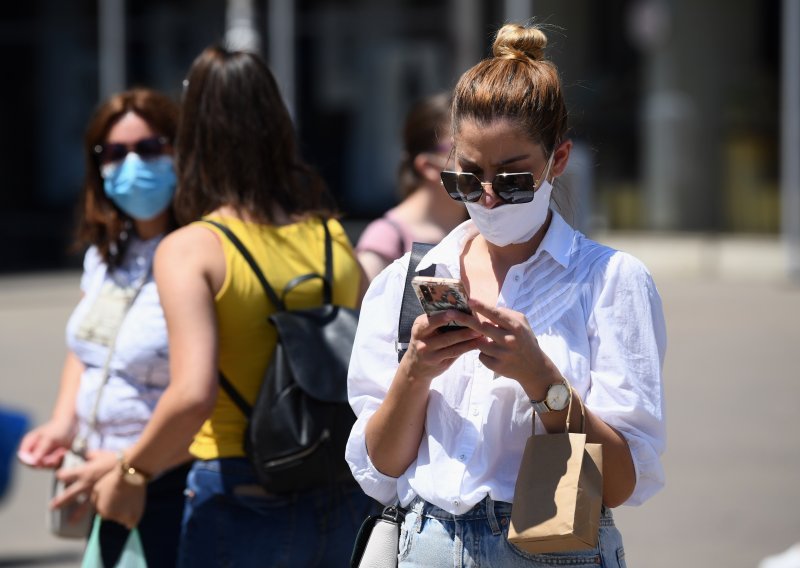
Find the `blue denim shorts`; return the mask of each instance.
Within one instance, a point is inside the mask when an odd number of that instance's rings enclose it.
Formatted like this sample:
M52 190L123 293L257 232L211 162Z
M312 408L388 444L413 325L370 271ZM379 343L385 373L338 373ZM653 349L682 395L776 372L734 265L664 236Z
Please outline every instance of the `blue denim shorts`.
M460 567L499 566L512 568L521 567L588 567L625 568L624 551L620 532L616 528L610 510L604 507L601 518L599 545L594 549L548 554L532 554L524 551L506 541L511 514L511 503L496 502L487 496L468 512L462 515L453 515L419 498L415 499L410 505L402 527L399 549L399 566L405 568Z
M245 458L226 458L215 460L197 460L188 475L178 566L187 568L201 566L228 567L264 567L347 566L358 529L366 516L376 510L376 503L362 492L355 482L306 492L280 496L266 493L258 484L250 463Z

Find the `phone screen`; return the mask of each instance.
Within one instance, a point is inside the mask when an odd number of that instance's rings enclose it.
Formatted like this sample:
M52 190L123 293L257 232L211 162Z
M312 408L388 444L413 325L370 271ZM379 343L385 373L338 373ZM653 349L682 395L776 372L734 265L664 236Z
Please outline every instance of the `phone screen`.
M419 276L412 279L412 285L425 313L429 316L439 312L453 309L472 314L467 302L467 295L463 283L455 279L451 279ZM440 328L440 331L453 331L464 327L456 324L451 323Z

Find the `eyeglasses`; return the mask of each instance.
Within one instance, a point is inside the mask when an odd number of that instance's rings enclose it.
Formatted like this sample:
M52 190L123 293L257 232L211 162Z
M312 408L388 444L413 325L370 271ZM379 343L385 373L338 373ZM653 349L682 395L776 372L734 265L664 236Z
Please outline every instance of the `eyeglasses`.
M484 186L490 185L494 193L499 196L502 201L508 204L516 204L527 203L533 200L535 192L540 185L540 181L535 178L532 172L504 173L497 174L491 182L483 182L474 173L449 171L445 170L440 173L442 185L452 199L462 202L477 202L484 192ZM553 157L552 153L540 179L545 179L549 172Z
M154 136L139 140L133 144L113 143L95 145L93 150L98 163L102 165L121 161L125 159L129 152L134 152L143 159L151 159L165 154L169 141L166 137L160 136Z

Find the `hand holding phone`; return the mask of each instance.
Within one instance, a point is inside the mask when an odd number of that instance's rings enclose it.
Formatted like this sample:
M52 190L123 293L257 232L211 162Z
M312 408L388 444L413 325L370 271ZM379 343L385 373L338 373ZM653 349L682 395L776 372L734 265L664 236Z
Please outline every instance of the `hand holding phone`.
M468 297L462 282L456 279L421 276L415 276L411 283L424 311L428 316L451 309L457 310L469 314L473 314L467 303ZM438 329L441 331L453 331L464 327L452 322Z

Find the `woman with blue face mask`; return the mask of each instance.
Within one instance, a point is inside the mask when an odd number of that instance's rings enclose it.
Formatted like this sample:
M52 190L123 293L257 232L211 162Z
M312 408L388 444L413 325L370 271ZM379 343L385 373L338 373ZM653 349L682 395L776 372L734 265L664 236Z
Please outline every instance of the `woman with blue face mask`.
M571 227L551 205L570 156L566 107L556 66L545 58L546 36L538 27L508 24L498 31L491 56L465 72L454 89L452 108L453 157L441 173L442 191L464 205L471 219L457 227L419 261L417 271L433 267L437 277L460 279L468 292L472 315L451 309L415 319L407 350L398 363L395 342L410 255L390 265L372 282L364 299L348 375L350 402L357 416L345 455L364 492L386 505L397 503L406 510L398 550L399 566L624 566L624 550L610 510L622 504L639 505L663 487L664 473L659 459L666 445L661 376L666 339L660 298L649 272L637 259L593 241ZM538 433L564 432L570 407L570 424L581 424L579 399L585 404L587 441L603 445L603 503L595 547L534 555L515 547L507 538L518 470L532 428ZM526 504L545 512L552 501ZM452 321L462 328L440 333Z
M152 271L155 249L164 236L175 227L172 202L176 181L171 148L177 128L178 107L170 98L149 89L135 89L114 95L98 107L88 126L83 144L87 167L75 247L87 247L81 284L82 297L67 324L68 353L62 372L59 394L51 419L28 433L20 444L19 459L34 468L59 468L67 449L82 453L88 459L83 466L59 469L57 476L67 488L50 503L53 508L76 506L75 521L90 514L89 499L96 480L122 465L119 455L139 438L169 380L166 325ZM177 465L157 479L130 478L130 482L148 482L146 512L138 528L149 566L175 566L183 501L183 492L188 465ZM129 533L123 525L104 520L100 525L100 544L106 566L115 565ZM187 452L173 458L171 465L189 462Z
M181 227L165 237L155 257L157 283L169 329L171 381L142 437L123 454L127 469L110 471L94 488L96 508L104 516L135 527L150 493L128 482L130 472L153 475L162 472L173 456L187 448L196 459L186 482L186 498L177 567L232 566L239 568L277 566L347 566L359 525L374 505L350 477L337 475L334 460L323 483L314 487L296 486L277 492L263 485L244 448L249 416L233 401L240 398L253 406L277 349L278 334L268 318L280 309L267 298L257 276L228 235L239 239L271 288L282 290L303 279L302 293L285 295L290 310L318 306L323 296L323 281L304 275L329 273L332 304L356 309L365 280L344 228L337 219L333 199L322 179L301 155L292 121L274 77L261 56L211 45L195 58L186 78L176 145L180 181L174 205ZM231 391L222 389L223 376Z

